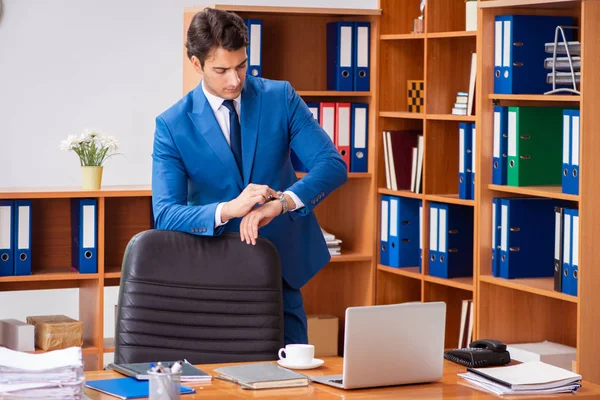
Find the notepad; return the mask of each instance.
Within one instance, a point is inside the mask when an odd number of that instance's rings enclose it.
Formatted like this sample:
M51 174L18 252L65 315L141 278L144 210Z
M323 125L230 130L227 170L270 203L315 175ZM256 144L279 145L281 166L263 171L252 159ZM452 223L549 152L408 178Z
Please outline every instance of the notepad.
M149 381L145 380L138 380L132 377L128 377L126 378L119 378L90 381L86 382L86 387L125 400L132 399L144 398L149 396ZM181 386L180 394L188 394L195 393L195 389L183 386Z
M112 369L124 375L133 377L139 380L148 380L149 378L147 371L151 369L151 363L138 363L118 364L112 363L107 366L108 369ZM211 380L212 376L197 368L187 362L182 363L181 378L181 382L206 382ZM172 362L161 362L162 366L170 367L175 363L171 361Z
M278 366L272 363L259 363L257 364L251 364L227 367L223 367L213 370L220 374L217 378L233 382L238 384L245 389L261 389L291 387L308 386L310 379L306 376Z

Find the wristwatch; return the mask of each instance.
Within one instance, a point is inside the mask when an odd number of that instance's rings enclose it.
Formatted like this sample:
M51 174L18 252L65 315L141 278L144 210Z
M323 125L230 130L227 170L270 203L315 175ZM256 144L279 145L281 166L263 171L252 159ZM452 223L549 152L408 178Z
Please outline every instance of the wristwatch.
M282 210L280 214L282 214L288 212L288 204L283 193L284 192L278 191L277 193L279 201L281 202L282 206Z

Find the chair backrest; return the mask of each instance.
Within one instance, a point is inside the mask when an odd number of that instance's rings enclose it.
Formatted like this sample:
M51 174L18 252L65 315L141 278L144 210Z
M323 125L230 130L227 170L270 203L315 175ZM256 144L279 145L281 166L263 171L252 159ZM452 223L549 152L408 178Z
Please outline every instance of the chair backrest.
M283 318L281 266L278 252L271 242L260 237L254 247L240 241L239 234L229 233L214 237L198 236L176 231L150 230L135 235L129 242L124 255L120 285L115 336L115 363L152 362L185 359L192 363L214 363L273 360L277 358L277 350L283 346Z

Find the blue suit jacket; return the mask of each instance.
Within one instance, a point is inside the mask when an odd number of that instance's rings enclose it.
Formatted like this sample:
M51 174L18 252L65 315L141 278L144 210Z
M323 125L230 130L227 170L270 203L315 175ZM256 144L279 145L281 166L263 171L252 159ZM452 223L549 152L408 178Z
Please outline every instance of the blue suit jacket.
M199 235L217 235L229 231L239 232L240 218L233 219L218 228L214 228L215 211L218 203L235 199L249 183L264 184L275 190L292 190L306 207L276 217L266 226L259 229L259 235L273 242L280 254L283 277L291 287L300 288L331 259L313 210L328 194L347 181L347 167L327 134L319 125L310 111L288 82L269 80L247 76L241 99L241 127L242 137L243 181L237 166L234 157L200 85L157 118L154 142L152 183L155 224L157 229L176 230ZM290 147L310 171L303 179L298 180L290 159Z

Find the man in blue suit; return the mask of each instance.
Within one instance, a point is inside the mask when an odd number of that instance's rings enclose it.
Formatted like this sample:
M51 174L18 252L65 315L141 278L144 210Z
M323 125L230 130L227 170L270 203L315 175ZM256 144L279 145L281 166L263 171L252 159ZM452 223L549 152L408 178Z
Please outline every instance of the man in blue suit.
M173 106L157 117L153 154L153 173L152 182L155 225L158 229L176 230L199 235L219 235L223 232L239 232L241 240L252 246L259 235L272 241L279 252L282 265L285 343L307 343L307 323L300 288L331 259L313 210L323 199L347 180L347 167L326 132L321 128L304 102L287 82L246 76L248 35L244 22L239 16L225 11L207 8L194 16L187 34L187 51L194 68L202 77L201 83ZM290 150L294 151L310 172L298 181L290 159Z

